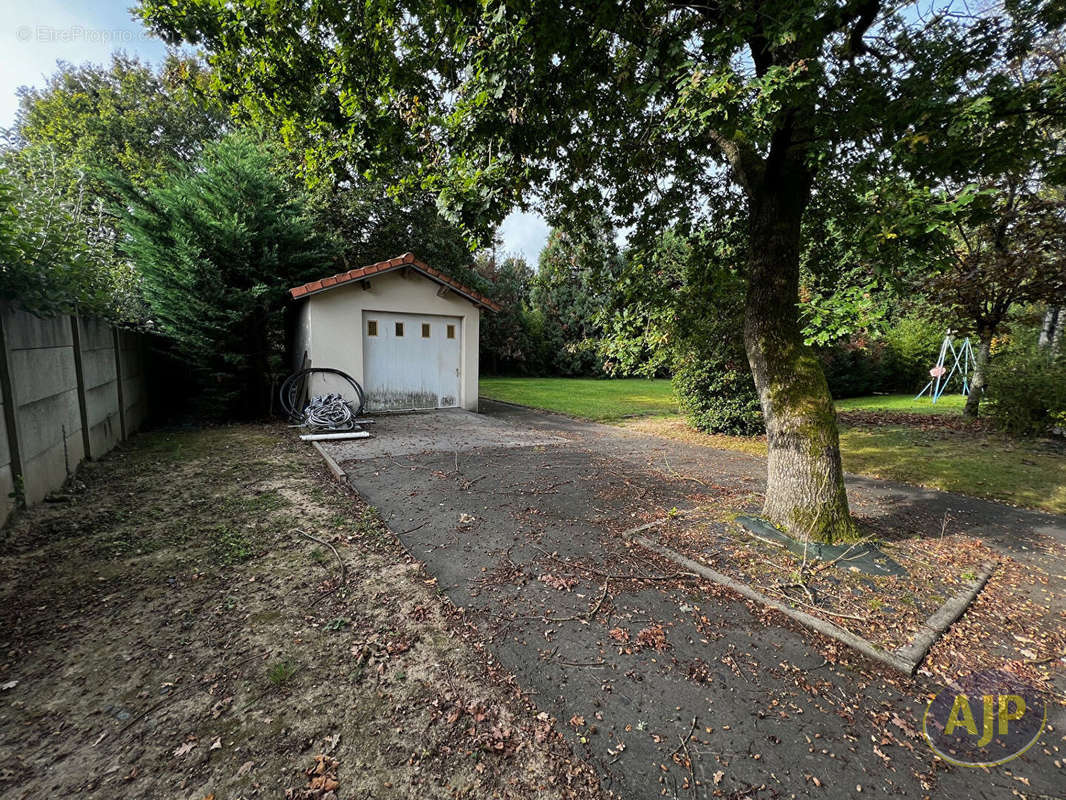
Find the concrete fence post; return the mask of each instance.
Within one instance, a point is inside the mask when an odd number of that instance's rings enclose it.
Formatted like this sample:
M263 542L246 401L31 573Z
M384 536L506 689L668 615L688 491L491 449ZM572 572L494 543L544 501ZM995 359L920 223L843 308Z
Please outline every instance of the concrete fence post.
M0 304L0 397L3 403L3 412L10 462L11 476L14 483L16 506L19 502L24 482L24 476L20 445L20 437L17 421L17 407L15 402L7 342L4 326L5 308Z
M127 436L127 430L123 383L122 356L122 347L120 330L116 327L112 326L113 341L114 345L117 395L120 425L121 440L126 440Z
M91 460L93 456L90 440L86 396L87 389L84 373L83 358L80 331L80 318L75 314L71 314L70 318L72 334L72 343L76 380L76 392L78 401L84 451L86 460Z

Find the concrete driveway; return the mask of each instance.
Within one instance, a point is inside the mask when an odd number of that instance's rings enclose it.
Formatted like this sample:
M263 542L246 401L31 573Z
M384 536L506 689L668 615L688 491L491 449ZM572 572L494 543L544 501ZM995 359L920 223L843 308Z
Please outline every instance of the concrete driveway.
M888 672L711 584L683 578L643 549L627 546L618 533L709 491L762 488L763 460L483 401L484 414L454 411L379 417L371 440L328 444L329 453L343 466L356 490L370 501L456 605L481 629L498 658L604 776L604 784L624 797L847 797L862 794L959 797L1062 796L1063 776L1041 744L1008 765L989 771L955 768L936 760L919 735L926 685ZM902 525L926 526L950 510L955 523L1024 558L1048 537L1066 544L1064 519L931 491L856 478L848 487L855 509ZM1061 708L1042 744L1062 748Z

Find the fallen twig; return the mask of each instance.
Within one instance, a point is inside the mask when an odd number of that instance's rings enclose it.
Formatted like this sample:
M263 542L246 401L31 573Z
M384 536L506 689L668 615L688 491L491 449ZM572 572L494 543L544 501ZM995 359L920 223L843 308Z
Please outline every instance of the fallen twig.
M347 566L336 547L331 543L306 533L303 530L292 528L289 533L295 533L311 541L327 547L332 551L341 567L341 577L339 582L333 588L317 597L312 603L313 606L333 594L346 584L347 580Z
M599 599L590 611L579 615L562 618L552 618L544 616L544 620L548 622L553 622L584 621L593 618L599 610L606 599L608 591L610 578L605 578L602 593Z
M779 590L775 587L768 587L789 602L793 602L811 609L817 611L833 616L863 622L869 622L869 618L846 614L839 612L834 612L824 608L806 603Z
M606 661L601 659L600 661L594 662L574 662L561 659L554 659L557 663L568 666L575 667L589 667L594 668L606 666Z
M817 607L815 598L811 589L803 581L797 581L785 583L779 582L770 587L777 590L784 596L789 596L783 591L790 588L801 588L806 594L810 603L813 607Z
M534 545L533 549L538 551L545 557L557 563L579 572L585 572L607 580L617 580L622 581L629 580L638 581L642 580L659 581L672 580L685 577L699 577L695 573L679 571L669 575L630 575L614 573L607 573L569 560L561 559L541 548Z
M678 736L680 744L670 755L672 756L677 754L688 745L686 744L693 734L696 726L696 717L693 717L687 734L684 737Z
M695 779L691 754L688 748L688 743L695 729L696 723L696 719L694 716L689 730L685 737L679 737L680 743L679 747L671 754L671 758L683 751L684 755L684 760L682 764L689 773L689 778L687 779L688 787L693 796L696 797Z
M700 479L685 475L683 475L676 471L670 464L665 454L664 453L663 460L669 472L679 479L697 483L702 486L707 487L707 484Z

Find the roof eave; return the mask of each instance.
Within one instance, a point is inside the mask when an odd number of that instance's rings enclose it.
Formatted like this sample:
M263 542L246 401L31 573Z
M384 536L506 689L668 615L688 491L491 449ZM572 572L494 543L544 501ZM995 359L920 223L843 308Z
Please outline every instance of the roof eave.
M307 284L288 290L293 300L301 300L337 288L345 286L353 286L376 276L396 271L405 268L413 268L420 274L438 284L454 292L478 307L499 313L503 307L487 298L480 298L470 294L436 275L437 271L429 267L419 260L400 263L376 271L371 274L345 280L333 280L328 285L324 285L330 278L312 282L320 284L318 288L295 294L298 290L306 288Z

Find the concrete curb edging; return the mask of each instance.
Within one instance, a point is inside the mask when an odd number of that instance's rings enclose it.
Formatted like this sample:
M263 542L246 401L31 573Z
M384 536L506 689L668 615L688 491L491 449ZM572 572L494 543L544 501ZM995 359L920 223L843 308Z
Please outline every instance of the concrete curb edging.
M336 461L328 454L323 446L317 441L311 441L312 445L323 459L336 480L343 484L347 483L347 476L345 472Z
M815 631L840 642L863 654L908 676L913 675L933 644L948 627L958 619L987 582L993 568L992 564L985 564L980 575L965 589L938 609L923 625L914 640L897 651L887 651L860 637L832 623L777 601L748 586L693 560L674 550L644 536L640 532L656 526L666 520L658 520L621 533L623 537L659 554L690 571L727 588L748 599L773 609Z
M833 624L774 600L744 584L734 580L646 537L640 534L632 536L632 540L644 547L658 553L691 571L731 590L753 601L764 605L780 612L809 628L841 642L871 658L906 674L912 675L917 665L894 654L880 649L863 639Z
M923 660L932 646L951 625L960 618L966 609L984 587L991 575L995 564L985 563L974 581L953 597L944 603L921 627L918 633L911 642L897 651L898 655L914 662L916 666Z

